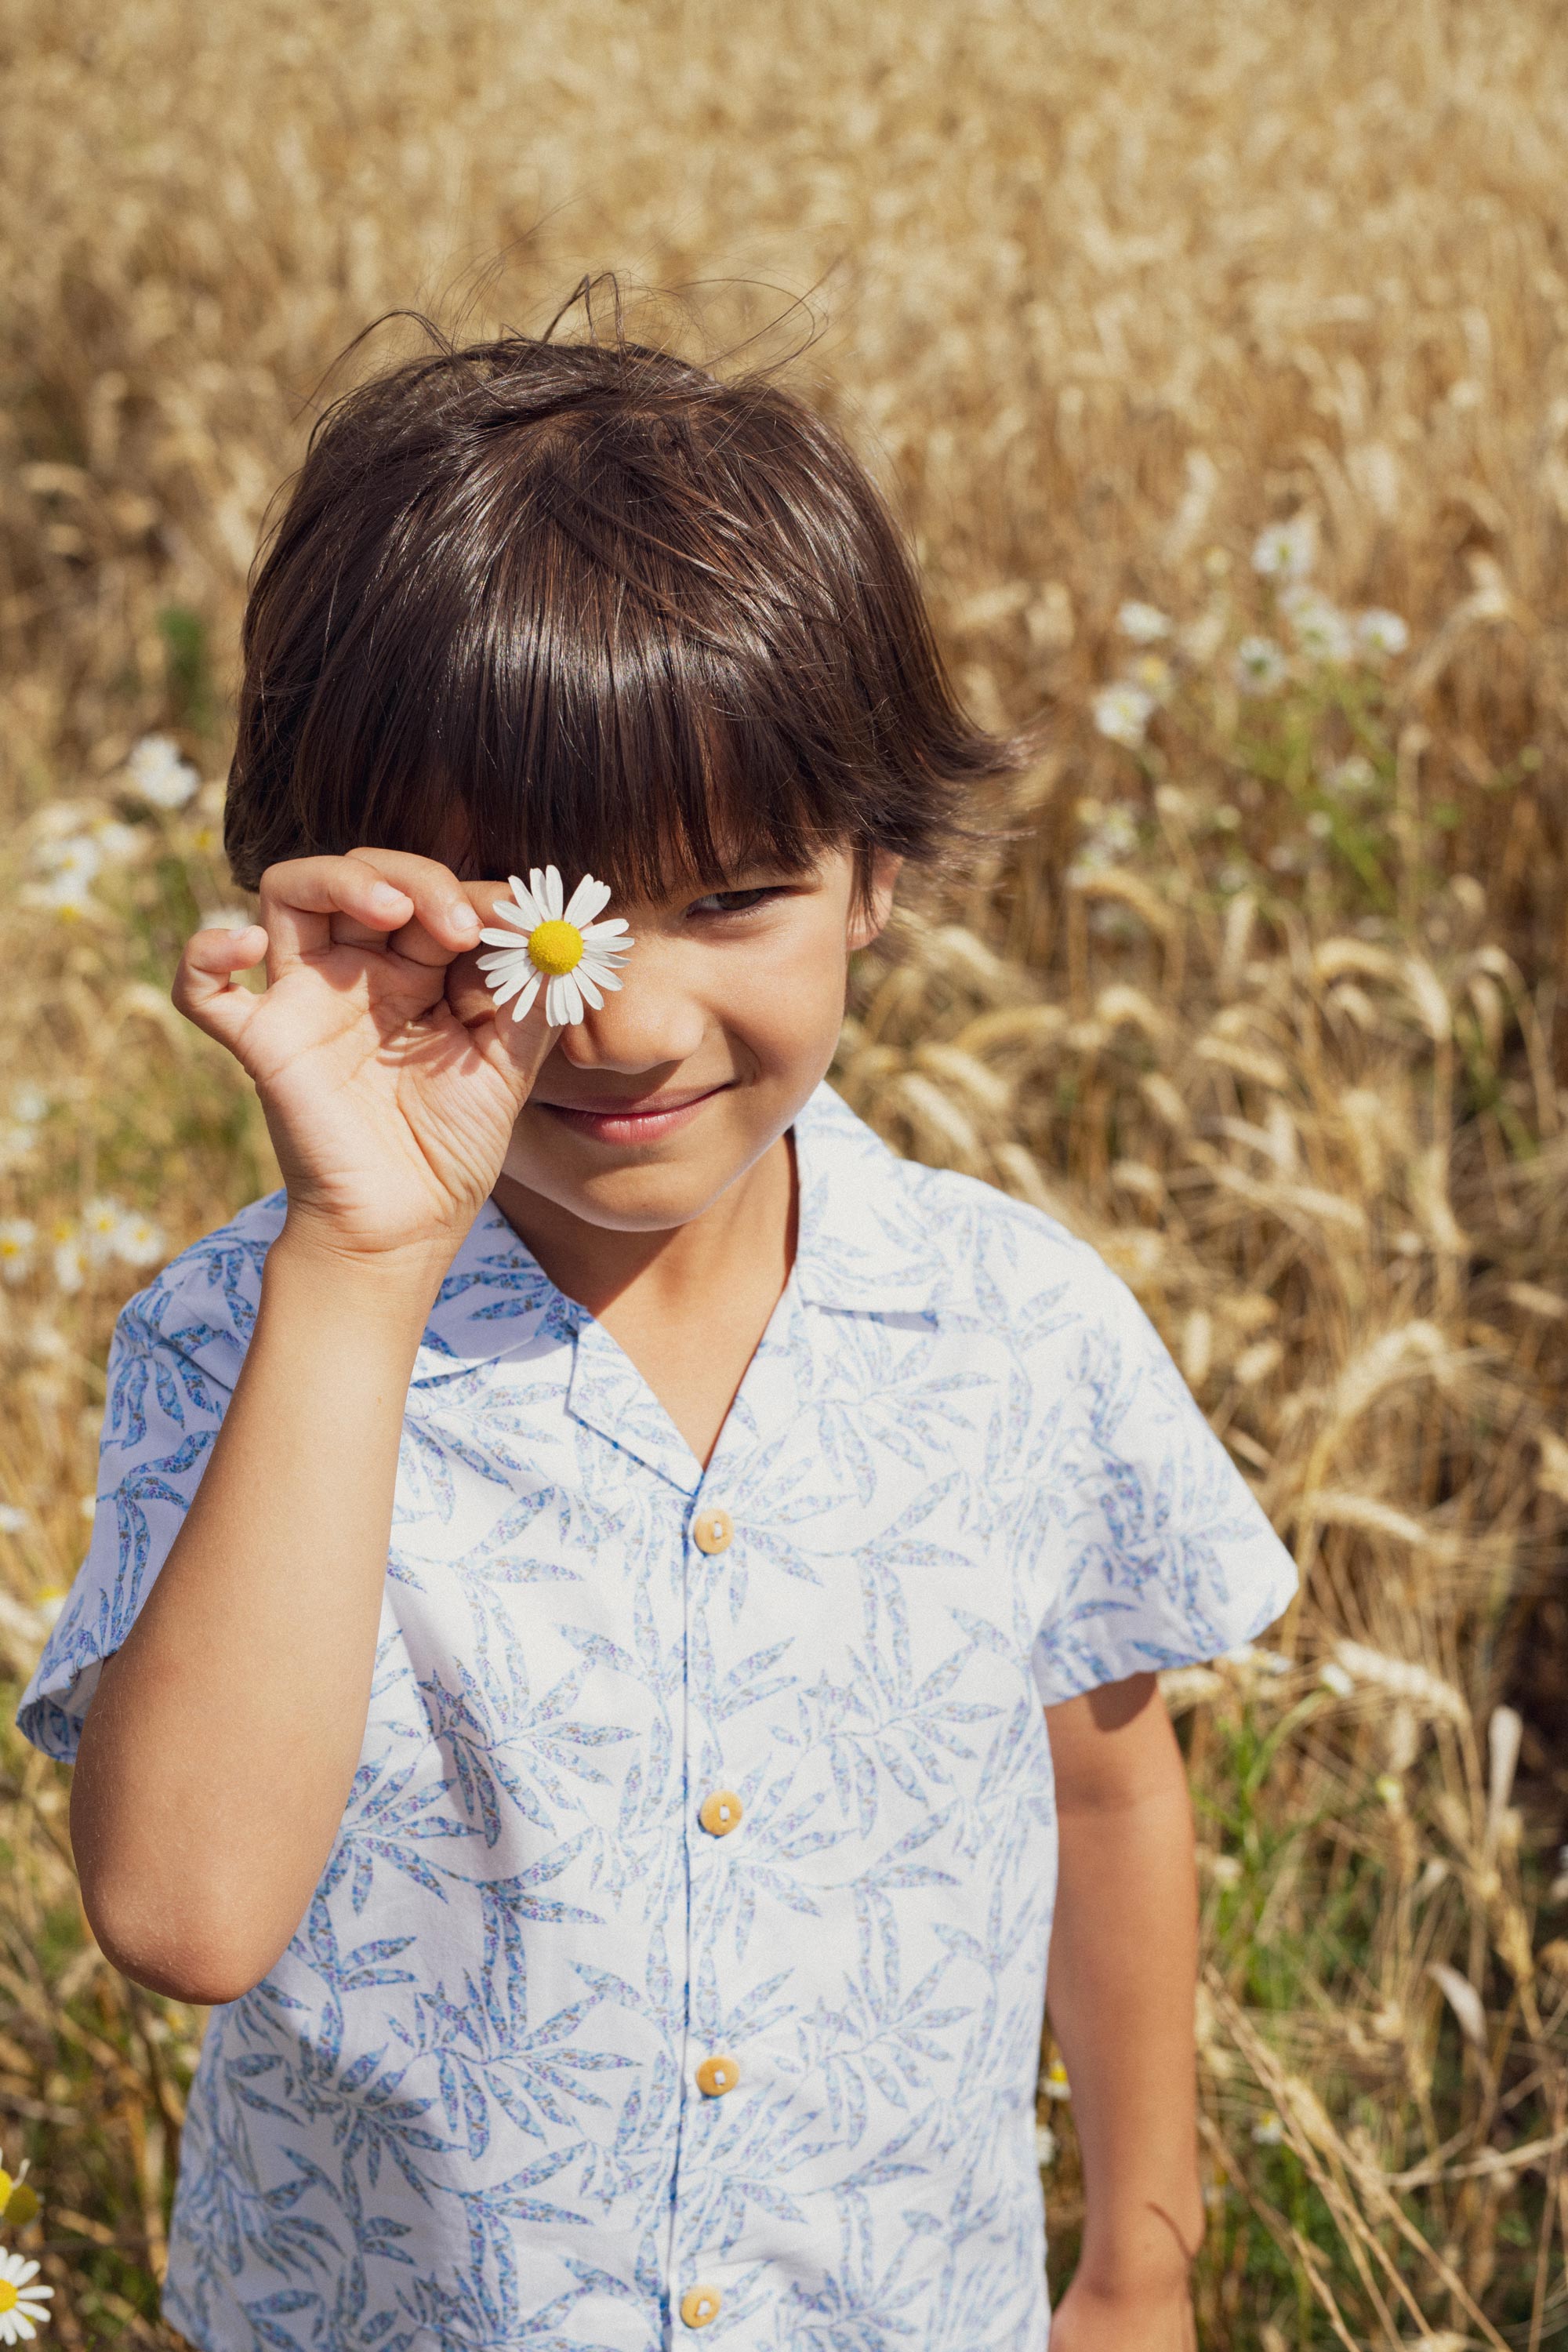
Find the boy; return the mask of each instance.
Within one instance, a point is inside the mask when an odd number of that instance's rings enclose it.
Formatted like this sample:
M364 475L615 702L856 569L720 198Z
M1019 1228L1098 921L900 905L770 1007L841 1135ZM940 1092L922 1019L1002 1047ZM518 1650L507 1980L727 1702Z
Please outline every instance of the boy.
M261 925L190 942L175 999L258 1085L286 1183L167 1267L116 1328L93 1546L23 1704L28 1736L78 1766L71 1813L86 1906L105 1951L138 1981L215 2007L189 2107L164 2310L203 2352L678 2346L1037 2352L1047 2335L1034 2093L1043 1993L1071 2072L1089 2198L1081 2265L1051 2328L1058 2352L1190 2344L1186 2269L1202 2229L1194 2149L1194 1868L1185 1785L1152 1672L1249 1638L1284 1605L1294 1572L1131 1298L1084 1244L986 1187L900 1162L826 1089L851 955L885 923L901 861L931 862L959 830L965 786L1007 759L953 704L906 554L865 475L819 421L764 379L727 385L652 351L505 341L416 361L351 394L322 419L252 595L226 839ZM475 950L524 860L606 877L633 941L616 988L564 1027L497 1006Z

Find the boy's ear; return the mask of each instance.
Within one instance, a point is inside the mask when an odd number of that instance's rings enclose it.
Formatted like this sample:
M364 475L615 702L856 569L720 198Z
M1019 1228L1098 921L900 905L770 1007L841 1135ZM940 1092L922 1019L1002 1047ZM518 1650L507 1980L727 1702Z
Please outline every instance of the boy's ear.
M898 877L904 861L901 855L880 848L874 853L870 887L866 904L852 912L847 943L851 953L869 945L885 929L891 912Z

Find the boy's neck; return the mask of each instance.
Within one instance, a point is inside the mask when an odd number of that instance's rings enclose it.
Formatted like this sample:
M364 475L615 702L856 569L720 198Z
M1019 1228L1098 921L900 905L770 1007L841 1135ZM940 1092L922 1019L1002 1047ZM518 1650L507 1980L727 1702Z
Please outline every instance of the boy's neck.
M700 1465L708 1465L740 1384L788 1279L795 1249L797 1188L793 1141L786 1132L694 1220L665 1232L632 1232L594 1225L503 1176L494 1191L496 1202L559 1290L586 1307L626 1354L660 1403Z
M667 1230L630 1231L595 1223L502 1174L493 1191L495 1203L556 1287L615 1329L618 1305L624 1313L661 1315L676 1325L689 1316L707 1316L721 1299L727 1315L768 1292L770 1313L794 1263L797 1220L794 1138L786 1132L692 1221Z

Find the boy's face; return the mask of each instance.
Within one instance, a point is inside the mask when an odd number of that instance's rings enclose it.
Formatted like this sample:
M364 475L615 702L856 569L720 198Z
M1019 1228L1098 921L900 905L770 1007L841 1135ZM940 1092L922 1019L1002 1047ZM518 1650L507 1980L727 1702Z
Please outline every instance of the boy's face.
M748 871L731 888L703 895L695 885L654 904L616 901L605 912L626 916L636 941L617 992L606 994L603 1010L562 1031L514 1129L503 1175L592 1225L626 1231L664 1231L696 1219L783 1135L829 1067L843 1021L848 955L875 938L888 919L900 859L879 855L868 909L854 907L852 856L836 850L808 876ZM483 985L470 958L464 958L448 992L458 1001Z

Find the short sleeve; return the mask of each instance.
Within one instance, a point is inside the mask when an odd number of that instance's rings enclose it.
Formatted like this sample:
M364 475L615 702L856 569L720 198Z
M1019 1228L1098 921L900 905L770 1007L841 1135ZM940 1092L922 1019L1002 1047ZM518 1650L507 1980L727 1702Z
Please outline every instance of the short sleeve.
M1041 1464L1040 1507L1053 1523L1051 1601L1035 1643L1034 1678L1047 1706L1131 1675L1203 1662L1255 1638L1282 1612L1298 1587L1295 1563L1197 1404L1150 1320L1124 1285L1082 1244L1091 1265L1086 1271L1087 1308L1067 1349L1072 1411L1055 1418L1056 1437Z
M89 1549L19 1705L17 1726L32 1743L58 1760L72 1762L103 1662L123 1643L166 1558L202 1477L253 1327L266 1249L281 1223L281 1194L255 1205L173 1262L153 1285L129 1300L117 1319L109 1351L95 1513Z

